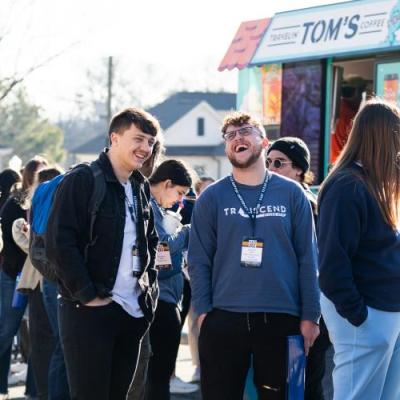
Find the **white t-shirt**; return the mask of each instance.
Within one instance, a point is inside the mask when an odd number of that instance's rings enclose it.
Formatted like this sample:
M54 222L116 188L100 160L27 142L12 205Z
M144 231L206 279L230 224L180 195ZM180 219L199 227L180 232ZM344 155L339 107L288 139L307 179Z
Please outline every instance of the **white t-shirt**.
M143 317L143 314L138 303L138 297L141 293L141 290L138 284L137 278L132 275L133 270L138 271L140 270L140 266L138 262L138 257L132 257L132 249L136 241L136 225L132 220L128 205L134 205L134 202L131 183L129 181L123 185L128 202L125 198L125 211L126 213L125 222L123 244L119 267L115 283L112 292L112 299L123 307L123 308L127 313L136 318Z

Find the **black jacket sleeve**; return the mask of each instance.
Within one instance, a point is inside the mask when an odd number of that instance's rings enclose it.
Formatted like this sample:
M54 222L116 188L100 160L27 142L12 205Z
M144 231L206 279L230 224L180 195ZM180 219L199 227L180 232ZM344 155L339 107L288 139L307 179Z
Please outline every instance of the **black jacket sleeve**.
M50 262L54 265L56 274L63 286L71 295L75 299L84 304L94 299L97 295L96 290L84 261L84 249L87 241L89 220L88 211L89 200L94 184L94 180L89 169L81 168L68 173L60 184L56 192L49 218L46 234L46 252Z
M150 205L150 191L148 182L144 182L147 202L149 205L149 212L150 214L149 219L149 223L147 229L147 236L148 250L150 257L149 265L148 266L148 270L152 272L149 273L150 283L151 286L156 281L157 273L155 266L156 253L158 241L158 237L155 226L154 213Z
M17 202L15 198L10 197L7 201L2 209L1 218L1 225L3 240L3 248L2 252L3 260L3 271L12 278L15 279L21 271L27 256L15 242L12 235L12 226L14 221L19 218L26 218L26 213Z

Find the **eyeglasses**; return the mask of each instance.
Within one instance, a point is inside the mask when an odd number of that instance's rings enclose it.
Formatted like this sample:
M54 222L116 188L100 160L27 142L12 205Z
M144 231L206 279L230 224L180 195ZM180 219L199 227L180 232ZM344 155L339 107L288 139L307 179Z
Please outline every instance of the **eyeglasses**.
M231 141L235 139L237 134L241 137L245 137L250 135L254 132L258 132L257 128L256 128L252 126L245 126L247 127L242 127L238 129L223 133L222 138L226 141Z
M292 161L283 161L279 159L272 160L269 158L267 158L266 162L266 166L269 170L272 167L276 168L274 169L279 169L283 167L284 165L288 164L292 164Z

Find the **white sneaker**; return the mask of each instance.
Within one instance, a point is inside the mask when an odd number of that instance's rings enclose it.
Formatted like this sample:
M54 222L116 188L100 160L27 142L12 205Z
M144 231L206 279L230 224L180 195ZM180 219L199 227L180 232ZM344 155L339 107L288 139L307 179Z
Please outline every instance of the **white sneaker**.
M200 368L201 367L197 366L194 371L189 381L190 382L200 382Z
M11 387L11 385L15 385L19 383L24 383L26 380L27 374L27 370L22 370L24 371L19 372L9 375L8 379L8 383Z
M175 376L175 377L171 378L170 381L170 393L175 394L182 394L193 393L199 390L199 386L196 384L188 383L183 381L179 378Z
M11 373L17 373L27 369L27 364L25 363L18 362L11 364L10 369ZM1 397L0 399L1 400Z

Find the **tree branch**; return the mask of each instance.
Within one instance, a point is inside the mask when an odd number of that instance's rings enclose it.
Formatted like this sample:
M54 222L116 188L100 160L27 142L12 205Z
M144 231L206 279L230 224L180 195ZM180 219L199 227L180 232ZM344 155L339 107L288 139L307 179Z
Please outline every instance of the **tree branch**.
M0 87L2 87L2 91L0 94L0 102L5 99L14 88L26 79L26 77L35 71L46 65L62 55L80 42L76 42L71 44L59 52L52 55L38 63L32 66L19 76L17 76L0 79Z

